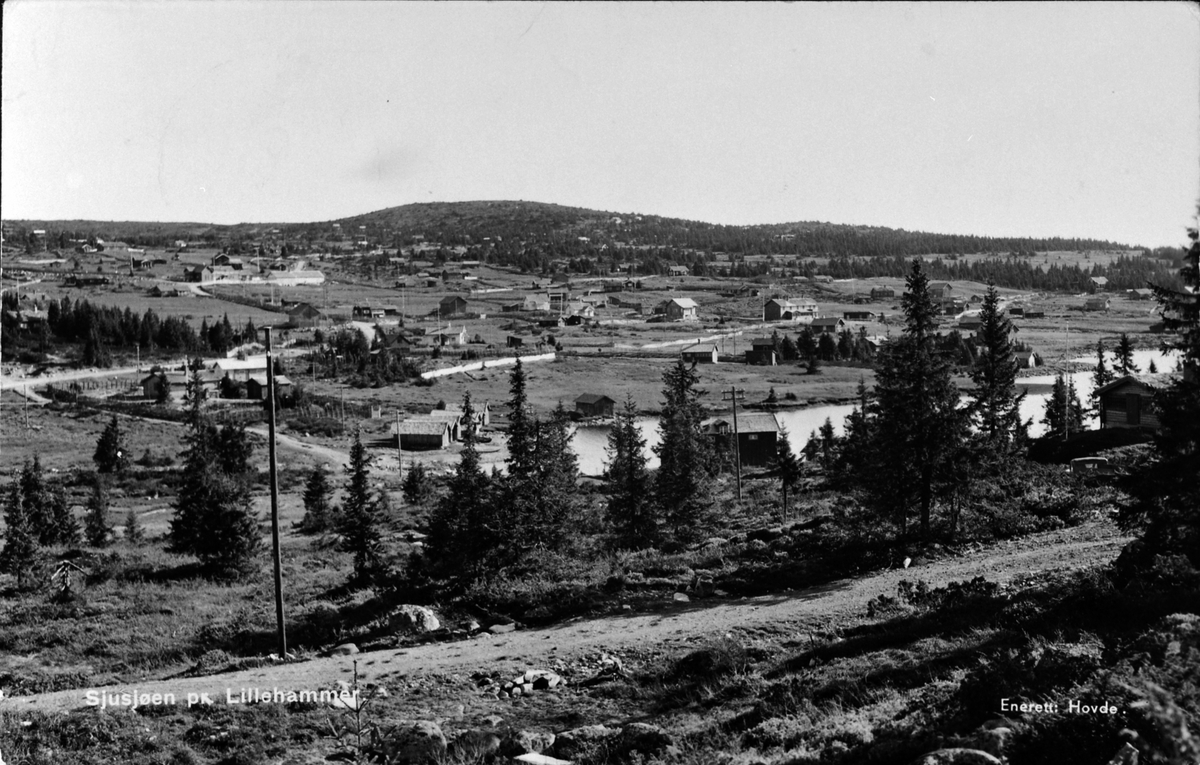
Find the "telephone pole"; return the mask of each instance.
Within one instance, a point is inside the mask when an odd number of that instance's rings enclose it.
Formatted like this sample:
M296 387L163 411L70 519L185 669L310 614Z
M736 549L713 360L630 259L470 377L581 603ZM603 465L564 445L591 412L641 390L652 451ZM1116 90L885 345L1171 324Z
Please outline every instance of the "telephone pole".
M745 390L731 386L730 392L722 394L723 400L731 401L732 407L734 431L733 439L735 462L736 481L737 499L740 501L742 497L742 490L739 435L737 419L737 401L745 398Z
M276 453L276 408L274 367L272 352L272 327L266 327L266 351L268 394L267 406L269 431L269 466L271 509L271 524L273 548L274 583L277 629L277 638L280 660L287 660L287 649L283 601L278 507L278 479Z

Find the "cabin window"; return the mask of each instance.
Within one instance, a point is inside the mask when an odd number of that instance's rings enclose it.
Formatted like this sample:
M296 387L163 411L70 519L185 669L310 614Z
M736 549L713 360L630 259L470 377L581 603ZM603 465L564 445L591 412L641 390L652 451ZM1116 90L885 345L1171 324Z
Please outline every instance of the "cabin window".
M748 440L750 441L754 441L758 440L758 434L752 433L747 435Z

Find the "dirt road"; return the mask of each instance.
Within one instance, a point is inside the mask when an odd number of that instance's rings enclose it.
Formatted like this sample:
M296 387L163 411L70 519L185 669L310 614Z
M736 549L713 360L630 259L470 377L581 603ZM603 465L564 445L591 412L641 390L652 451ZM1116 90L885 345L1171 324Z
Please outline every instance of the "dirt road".
M739 628L765 627L802 634L825 628L839 620L863 616L868 600L882 594L894 595L900 579L924 580L934 587L982 575L997 583L1035 572L1082 569L1113 560L1126 540L1108 525L1096 524L1050 532L999 544L966 556L834 582L820 587L747 599L665 603L659 610L635 612L500 635L487 634L459 642L375 651L352 657L331 657L212 676L153 681L106 687L103 692L173 693L181 701L190 693L207 693L211 699L225 700L226 689L256 688L290 690L318 690L350 677L353 658L358 660L361 681L386 683L395 675L523 669L546 666L550 661L599 650L614 651L638 647L677 648ZM69 710L86 706L85 689L1 699L0 710Z

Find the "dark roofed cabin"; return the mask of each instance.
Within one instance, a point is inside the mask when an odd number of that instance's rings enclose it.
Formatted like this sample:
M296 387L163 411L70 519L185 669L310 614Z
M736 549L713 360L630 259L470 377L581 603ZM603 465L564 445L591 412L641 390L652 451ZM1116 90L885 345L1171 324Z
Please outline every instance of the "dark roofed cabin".
M737 428L739 457L742 465L764 467L770 465L775 460L780 427L774 413L743 413L738 416ZM702 425L704 432L712 438L718 449L732 448L731 442L734 431L732 417L719 417L707 421Z
M616 402L608 396L601 394L582 394L575 399L575 410L581 417L613 417Z
M1153 403L1153 397L1158 387L1168 384L1170 375L1159 374L1138 376L1127 375L1098 389L1095 393L1099 401L1099 416L1101 429L1116 428L1139 428L1158 430L1159 422Z

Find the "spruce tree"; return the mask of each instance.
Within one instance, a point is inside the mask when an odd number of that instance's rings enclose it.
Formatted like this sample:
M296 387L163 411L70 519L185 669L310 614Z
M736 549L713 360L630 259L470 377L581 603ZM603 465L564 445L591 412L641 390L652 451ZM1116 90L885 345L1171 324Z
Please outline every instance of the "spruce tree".
M437 575L454 580L464 586L487 575L501 559L499 546L504 540L496 520L493 482L482 469L477 445L473 410L468 392L463 403L464 420L463 445L458 465L448 483L448 491L438 503L430 520L428 544L432 569Z
M1069 376L1060 373L1056 377L1044 411L1042 422L1046 428L1046 437L1063 438L1081 432L1083 428L1083 409L1076 392L1073 381Z
M327 530L331 524L331 505L332 489L329 484L325 471L321 466L316 466L310 475L306 483L303 498L305 514L301 522L301 529L307 533L319 533Z
M608 498L607 513L618 546L626 548L639 548L650 547L657 541L658 529L649 490L651 485L645 452L646 442L636 424L637 410L632 397L627 397L623 408L617 412L609 434L607 450L609 461L606 473Z
M131 507L127 512L124 522L125 536L125 540L130 544L136 546L141 544L144 540L144 534L139 519L135 510Z
M1156 393L1154 402L1160 424L1155 436L1155 460L1144 472L1138 486L1137 505L1122 519L1126 528L1142 528L1142 537L1122 554L1119 565L1126 572L1153 563L1155 556L1184 555L1195 568L1200 568L1200 477L1200 232L1193 228L1187 232L1191 242L1179 272L1184 290L1151 285L1162 314L1165 328L1173 337L1165 346L1177 354L1181 373Z
M507 438L509 456L506 464L508 477L513 481L519 483L534 474L535 468L533 452L534 446L534 426L529 413L529 407L526 392L526 376L519 356L510 375L509 424Z
M428 473L421 463L415 463L407 470L402 483L402 490L405 502L411 506L418 506L424 503L430 492Z
M13 574L17 579L19 587L23 587L28 580L36 576L36 569L40 559L37 536L25 504L23 491L18 480L10 484L5 511L5 531L3 548L0 548L0 572Z
M339 530L343 537L343 549L353 555L353 579L359 583L370 583L383 573L383 553L381 519L378 515L376 501L372 496L369 483L370 475L366 449L361 440L361 434L356 432L350 453L350 462L345 469L348 477L344 489L345 495L342 509L338 520Z
M678 538L697 536L700 531L709 505L710 477L707 470L711 449L701 427L704 412L699 402L701 391L696 388L700 378L694 366L688 366L681 358L663 374L665 399L660 420L660 443L654 448L661 461L655 480L655 497L663 518Z
M787 431L783 429L780 433L777 443L775 459L775 466L779 473L781 484L783 514L785 518L789 516L789 489L793 488L799 481L801 474L800 462L793 451Z
M1139 369L1134 362L1134 352L1131 340L1126 333L1122 333L1115 353L1116 358L1114 366L1119 369L1122 375L1138 374Z
M129 463L129 455L117 415L114 414L97 441L96 449L93 458L99 473L120 473L128 469Z
M88 543L94 547L104 547L108 545L111 531L108 521L109 503L102 476L98 472L94 477L92 491L87 504L87 512L85 532Z
M71 512L69 503L62 487L57 487L49 493L49 510L53 525L53 539L51 543L69 546L79 545L80 540L80 529L78 521Z
M28 518L29 529L40 545L51 545L56 542L57 536L50 500L49 491L45 481L39 455L35 453L32 462L26 459L18 479L19 490L21 494L24 515Z
M950 365L938 348L935 334L937 310L931 299L920 259L914 259L901 303L906 318L903 336L886 344L877 361L876 391L871 414L875 424L873 452L876 456L869 474L869 486L875 507L895 520L902 536L907 534L909 516L916 510L922 538L929 538L932 526L932 512L939 493L957 479L951 473L952 461L966 438L966 422L957 408L959 393L951 378Z
M1093 371L1092 380L1093 386L1092 391L1091 407L1092 411L1098 413L1100 408L1100 403L1097 391L1104 386L1113 381L1114 377L1113 373L1107 366L1105 360L1105 351L1102 340L1098 340L1096 349L1097 355L1097 363Z
M1013 328L1007 317L999 310L999 299L994 284L989 284L980 313L981 325L978 337L980 342L979 354L971 371L971 378L975 386L972 396L971 413L977 419L979 430L990 448L1004 448L1011 443L1020 420L1019 408L1023 395L1017 396L1015 383L1017 367L1011 336Z

